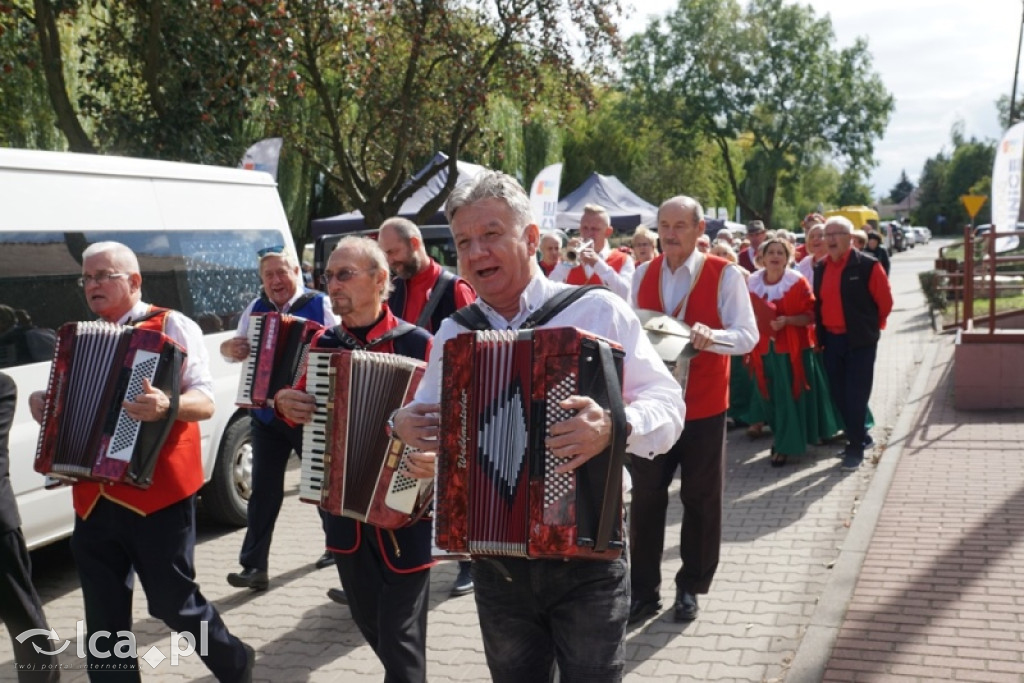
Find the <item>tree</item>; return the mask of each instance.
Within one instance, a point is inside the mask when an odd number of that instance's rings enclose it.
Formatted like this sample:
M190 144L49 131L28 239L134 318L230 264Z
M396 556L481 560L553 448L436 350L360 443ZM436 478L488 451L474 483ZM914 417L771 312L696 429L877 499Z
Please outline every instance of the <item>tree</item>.
M900 178L890 191L889 195L889 199L892 203L897 204L901 202L913 192L914 186L907 176L906 171L902 169Z
M540 102L559 112L571 102L590 98L588 72L597 70L616 43L614 23L619 3L596 0L489 0L471 3L448 0L380 2L376 0L296 0L287 4L293 20L294 59L307 96L319 119L314 129L296 130L281 122L302 154L314 162L334 191L350 206L361 210L372 227L395 213L404 201L443 166L437 165L417 183L405 183L412 173L438 150L447 153L448 181L442 193L424 206L418 217L421 221L438 209L456 183L456 160L484 135L497 97L508 97L529 117L531 107Z
M851 206L872 205L871 189L866 183L860 170L854 167L849 167L842 172L837 190L836 203L840 206Z
M808 6L785 3L781 0L753 0L744 12L735 0L681 0L678 8L663 19L654 19L645 32L628 41L624 69L627 83L648 102L662 121L676 119L715 142L723 159L736 200L747 215L770 222L780 176L799 168L814 155L827 153L853 167L863 168L871 166L874 140L884 133L894 102L873 70L866 43L861 38L844 50L831 47L835 39L829 18L817 18ZM743 184L744 175L732 160L729 147L735 139L749 145L753 156L748 158L760 177L756 183Z
M22 33L21 56L37 54L55 119L72 152L106 152L198 162L235 164L251 140L247 134L251 113L261 102L287 92L290 74L285 63L273 56L282 52L285 14L283 7L267 0L159 0L125 3L112 0L0 0L0 15L33 29Z

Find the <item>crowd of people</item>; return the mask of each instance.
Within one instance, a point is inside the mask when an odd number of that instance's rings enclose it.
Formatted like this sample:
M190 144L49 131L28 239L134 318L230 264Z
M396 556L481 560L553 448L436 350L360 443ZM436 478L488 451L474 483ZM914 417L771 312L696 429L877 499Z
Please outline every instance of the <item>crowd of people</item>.
M591 395L570 395L557 402L565 416L534 437L555 460L557 474L574 473L620 446L632 485L626 552L607 559L508 557L479 552L463 557L452 595L474 594L488 667L494 681L549 680L555 667L562 681L621 681L626 627L660 613L668 494L677 470L684 513L671 611L675 622L695 621L720 563L727 432L730 421L747 423L751 434L771 432L770 464L779 467L821 441L844 438L842 471L857 470L871 444L869 402L877 341L893 305L883 251L870 232L858 248L856 229L846 218L809 215L803 224L807 244L797 248L790 233L751 220L742 236L724 228L709 236L701 203L683 194L660 203L656 225L637 228L627 248L613 247L611 218L600 205L585 208L577 236L541 232L531 215L529 198L515 178L488 171L454 189L445 206L458 257L458 276L427 257L417 226L400 218L384 222L377 239L343 238L325 265L325 293L306 288L295 254L283 247L258 253L262 290L220 351L226 360L243 361L251 352L246 329L251 313L286 312L322 323L312 347L365 349L427 361L415 399L379 425L413 449L404 467L411 478L434 479L446 369L444 343L469 329L511 330L571 326L627 348L621 362L624 423ZM206 356L198 327L183 315L142 302L138 261L125 245L101 242L83 253L83 285L92 312L110 322L162 330L188 351L179 396L148 386L124 408L140 421L172 420L150 489L85 481L73 484L76 521L72 542L82 586L90 641L108 645L99 632L130 631L134 574L139 574L152 613L175 631L199 632L200 620L208 625L210 648L201 656L218 680L250 680L257 653L233 636L194 582L195 497L202 480L196 424L213 413ZM336 566L341 586L328 594L345 605L385 669L385 681L425 681L430 568L434 566L429 519L395 530L320 510L324 552L316 566ZM293 452L302 458L301 432L317 407L302 378L278 391L268 407L252 411L253 481L249 525L230 585L262 593L270 588L269 547L283 496L284 467ZM685 331L685 352L666 359L644 321L669 317ZM25 557L15 578L25 595L19 623L45 624L38 598L24 588L29 574ZM8 554L21 559L16 520L9 523ZM90 651L90 679L103 680L110 672ZM41 419L46 393L40 389L29 399L34 417ZM128 678L138 680L138 660L128 657Z

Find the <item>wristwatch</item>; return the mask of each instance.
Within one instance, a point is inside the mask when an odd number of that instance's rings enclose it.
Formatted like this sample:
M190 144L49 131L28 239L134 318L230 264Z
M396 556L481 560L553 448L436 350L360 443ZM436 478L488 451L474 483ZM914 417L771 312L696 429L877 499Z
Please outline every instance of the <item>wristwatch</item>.
M386 422L385 429L387 436L392 437L394 436L395 422L395 417L399 409L395 409L389 416Z

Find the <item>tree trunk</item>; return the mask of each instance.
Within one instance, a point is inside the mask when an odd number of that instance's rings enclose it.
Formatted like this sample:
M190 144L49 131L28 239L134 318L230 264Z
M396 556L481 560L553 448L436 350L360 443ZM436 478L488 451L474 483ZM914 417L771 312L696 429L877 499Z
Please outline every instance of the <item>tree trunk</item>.
M47 0L34 0L35 14L35 22L41 54L47 89L57 120L58 126L67 138L70 150L74 152L96 153L96 148L82 126L69 98L63 72L63 66L59 34L53 9Z

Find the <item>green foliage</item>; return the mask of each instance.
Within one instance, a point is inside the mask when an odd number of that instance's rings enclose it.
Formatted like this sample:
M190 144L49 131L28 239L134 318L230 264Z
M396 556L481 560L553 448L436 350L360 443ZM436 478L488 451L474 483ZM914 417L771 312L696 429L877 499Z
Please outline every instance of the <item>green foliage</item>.
M16 3L0 0L0 104L0 146L24 148L58 149L60 145L59 135L54 127L54 114L46 93L46 84L40 67L41 56L37 45L33 40L35 29L25 3Z
M939 287L948 285L949 279L946 273L934 270L920 272L918 275L920 285L924 294L930 310L935 311L945 311L948 304L946 292L939 289Z
M829 18L817 18L810 7L773 0L753 0L744 11L735 0L680 0L678 8L663 19L653 20L644 33L629 40L625 61L626 80L632 91L643 98L660 119L699 131L719 147L736 200L747 214L770 221L780 177L801 167L809 158L827 152L859 170L871 166L874 140L883 134L894 102L873 70L865 41L857 39L851 47L839 49L832 46L835 39ZM753 152L744 175L732 162L729 152L731 142L745 141ZM751 171L760 176L744 184Z
M907 176L906 171L902 169L900 178L890 191L889 195L889 199L892 203L897 204L901 202L913 192L914 186Z
M926 161L921 175L918 207L913 216L915 224L929 226L934 232L959 235L964 225L970 222L970 218L959 199L961 195L972 193L989 194L986 190L991 187L991 174L994 162L995 146L993 142L981 142L974 138L965 141L962 130L954 129L952 136L955 148L949 157L943 151ZM991 204L987 201L973 221L976 225L991 222Z
M589 83L585 69L595 70L615 44L614 20L619 4L592 0L494 0L471 3L449 0L431 2L358 0L341 3L325 0L298 0L287 4L294 19L290 33L305 95L318 120L313 130L295 130L286 119L279 122L295 145L324 175L331 188L351 208L361 209L371 227L396 212L404 200L419 188L419 184L404 184L420 163L439 150L448 154L449 185L421 210L420 220L438 209L456 181L455 162L463 153L499 161L503 167L522 174L521 146L511 138L513 111L493 104L501 97L510 99L525 117L538 102L560 111L576 100L589 98ZM488 135L495 131L507 136L503 143ZM501 124L494 118L501 112L506 115Z
M836 205L841 206L854 206L863 205L867 206L873 204L871 189L864 180L862 173L856 167L850 167L843 171L840 179L836 197Z

